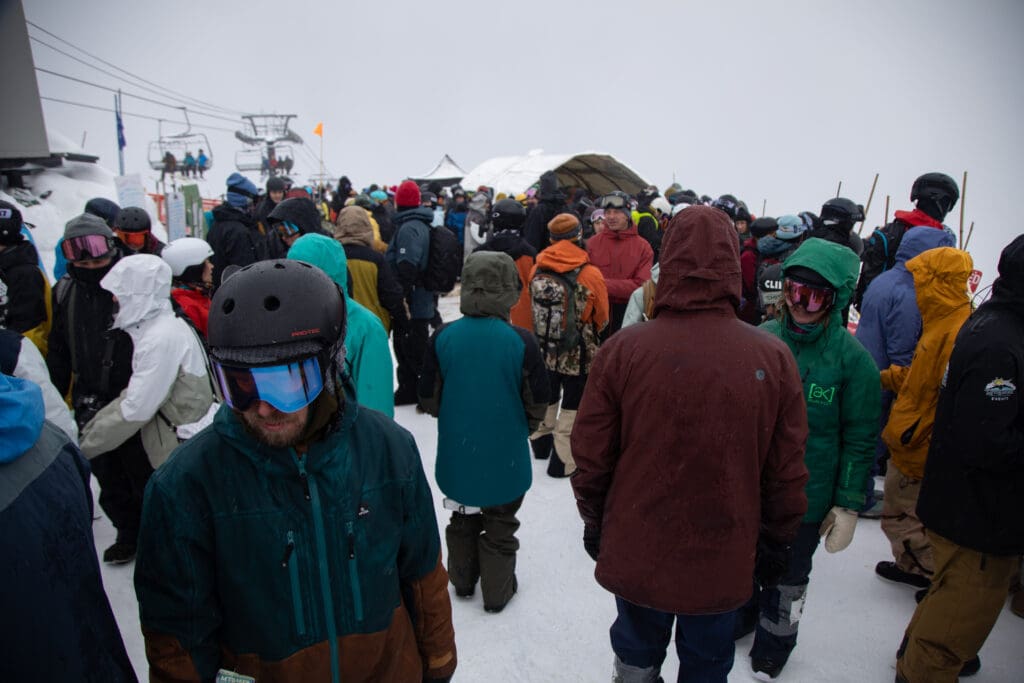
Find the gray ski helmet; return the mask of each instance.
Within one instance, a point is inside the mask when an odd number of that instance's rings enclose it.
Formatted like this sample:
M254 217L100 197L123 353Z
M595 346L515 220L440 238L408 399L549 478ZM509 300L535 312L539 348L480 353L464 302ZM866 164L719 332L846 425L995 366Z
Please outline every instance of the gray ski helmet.
M933 201L944 215L948 213L958 201L960 196L958 187L954 179L944 173L936 172L930 172L922 175L915 180L912 187L910 199L914 202L924 199Z
M314 356L330 350L343 340L346 327L346 309L343 295L336 284L320 269L298 260L278 259L258 262L243 268L222 283L213 298L209 312L208 331L211 358L224 364L245 367L281 364Z
M771 264L764 268L758 280L757 284L762 306L773 305L777 305L782 298L782 279L782 264Z
M147 212L143 209L139 207L130 206L123 208L118 212L114 222L114 229L126 232L142 232L151 230L151 220Z
M525 221L526 212L524 208L516 199L507 198L497 201L492 209L491 216L492 224L496 230L521 230Z

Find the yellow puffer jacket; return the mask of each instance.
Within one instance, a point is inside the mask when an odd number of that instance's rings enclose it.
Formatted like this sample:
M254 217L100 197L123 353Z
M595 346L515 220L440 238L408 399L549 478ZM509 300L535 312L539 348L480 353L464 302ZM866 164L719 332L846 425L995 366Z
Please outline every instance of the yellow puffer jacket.
M913 276L916 296L922 320L923 329L909 367L893 366L881 372L881 381L884 388L898 392L882 435L890 451L893 463L901 473L916 479L922 479L932 431L941 382L958 332L973 310L967 290L967 280L973 268L971 256L966 252L948 247L927 250L905 264Z

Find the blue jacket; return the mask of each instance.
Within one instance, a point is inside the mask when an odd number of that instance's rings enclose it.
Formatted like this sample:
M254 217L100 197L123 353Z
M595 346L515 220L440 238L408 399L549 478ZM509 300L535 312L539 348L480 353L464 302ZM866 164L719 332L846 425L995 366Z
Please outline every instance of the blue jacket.
M420 287L417 283L427 267L429 254L430 233L433 214L429 208L421 207L397 211L392 218L394 233L385 255L389 264L397 274L404 290L413 320L431 320L434 316L434 293Z
M950 232L930 227L915 227L905 233L897 250L895 266L873 280L864 294L856 337L871 355L880 370L887 369L890 365L909 366L922 328L921 318L916 299L913 277L905 266L906 262L923 252L934 248L955 246L955 240Z
M9 625L0 641L0 678L6 681L137 681L103 587L92 532L92 504L88 464L65 434L45 420L41 389L31 382L0 374L0 558L0 594L4 623Z

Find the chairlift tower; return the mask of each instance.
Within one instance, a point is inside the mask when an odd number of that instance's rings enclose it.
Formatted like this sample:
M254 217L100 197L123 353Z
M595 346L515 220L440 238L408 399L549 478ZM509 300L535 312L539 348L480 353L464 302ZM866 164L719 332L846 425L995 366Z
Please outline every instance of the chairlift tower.
M276 175L279 169L275 167L276 161L289 158L294 162L295 154L290 143L299 145L303 144L302 138L288 127L295 114L250 114L240 117L247 123L246 130L235 131L235 137L247 145L236 153L236 168L240 171L254 171L267 172L271 175Z

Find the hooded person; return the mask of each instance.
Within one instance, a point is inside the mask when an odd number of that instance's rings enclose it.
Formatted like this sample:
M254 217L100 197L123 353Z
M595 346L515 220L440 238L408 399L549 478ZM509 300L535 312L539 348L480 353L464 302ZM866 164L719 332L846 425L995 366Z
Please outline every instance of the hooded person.
M894 560L879 562L875 570L880 577L922 588L927 587L935 568L932 551L923 526L916 513L916 506L932 433L940 387L958 331L972 312L967 281L973 269L972 258L965 252L947 246L925 251L906 262L905 267L913 277L923 330L908 365L894 364L881 371L882 386L896 395L882 438L892 455L886 477L881 527L891 544ZM910 236L908 232L901 249Z
M1011 576L1018 571L1024 547L1024 518L1021 513L1021 492L1024 488L1024 405L1020 393L1024 383L1024 233L1002 250L991 297L974 311L957 334L946 372L942 375L931 440L916 509L927 530L935 565L931 586L915 610L897 654L897 680L906 683L957 681L957 676L980 669L978 654L1004 607Z
M220 285L224 271L230 264L242 267L266 258L266 239L251 211L253 201L258 195L258 188L248 179L239 173L233 173L226 179L227 191L224 202L212 210L213 224L207 235L207 240L214 252L212 262L214 267L212 275L215 289Z
M49 281L40 266L39 255L33 243L22 235L22 216L17 207L5 201L0 201L0 327L5 327L28 337L44 355L47 351L47 339L50 331L52 314Z
M80 445L83 453L90 458L117 448L137 433L141 434L142 443L152 468L160 467L179 444L177 428L198 421L206 415L213 401L211 379L207 373L206 356L199 338L186 322L174 314L170 302L171 267L155 255L140 254L117 262L99 284L113 295L118 308L112 326L126 332L133 341L131 378L121 394L98 411L82 429Z
M459 597L471 597L479 580L485 611L500 612L517 591L516 553L520 544L514 535L520 524L515 516L532 481L528 436L540 424L548 405L548 376L536 340L531 331L509 324L510 309L519 299L522 284L511 256L501 252L482 251L469 255L463 271L460 306L463 317L438 329L429 342L418 390L421 405L439 420L435 476L452 514L446 533L449 577ZM488 386L488 400L480 401L479 386Z
M7 560L0 566L0 579L4 587L4 620L8 624L0 648L4 678L10 681L103 681L113 683L133 683L137 681L103 585L93 537L93 501L88 464L66 434L44 418L44 402L38 385L0 372L0 551Z
M325 236L316 234L307 234L298 238L289 249L287 258L305 262L320 268L333 280L344 293L347 310L347 325L344 340L344 367L353 384L356 399L359 404L383 413L389 417L394 417L393 377L394 373L387 333L378 318L369 310L349 296L347 258L344 250L339 243Z
M404 305L402 288L383 254L375 246L377 242L371 224L372 218L364 208L355 205L345 207L337 214L334 232L334 237L344 248L352 284L351 297L375 314L383 325L386 333L390 334L392 328L401 328L409 318Z
M550 169L541 175L539 181L539 187L535 192L536 204L528 210L523 230L523 237L538 253L551 244L547 225L554 217L565 209L565 203L566 195L560 187L556 172ZM531 196L529 190L526 195Z
M841 317L853 294L860 263L852 249L823 239L809 238L783 264L783 315L764 323L760 328L783 340L795 356L802 380L809 429L804 460L810 475L806 487L808 509L787 555L787 568L777 585L761 589L743 613L759 612L751 655L753 673L773 679L779 675L796 645L801 610L806 598L812 557L823 535L827 552L839 552L850 545L865 497L865 484L870 471L879 429L880 387L878 371L869 353L847 331Z
M285 199L268 214L267 257L272 259L285 258L289 248L304 234L316 234L328 236L322 226L322 216L314 201L303 197Z
M616 680L653 681L658 677L675 624L681 679L724 681L733 664L735 611L751 597L752 575L767 586L778 580L787 545L793 540L808 503L803 489L808 475L802 456L808 427L796 362L784 344L736 318L742 289L739 250L732 222L719 209L696 206L673 218L662 242L659 279L652 321L622 329L603 344L594 362L571 435L577 470L571 481L584 527L583 547L596 561L595 580L616 597L617 617L610 630ZM736 411L738 401L758 406L756 411Z
M533 329L533 321L529 290L527 283L536 258L536 252L530 244L523 239L522 231L526 213L521 204L513 199L502 199L495 203L490 216L492 231L488 240L476 248L476 252L501 252L510 256L516 265L520 280L523 284L518 301L511 307L510 318L512 324L529 330Z

